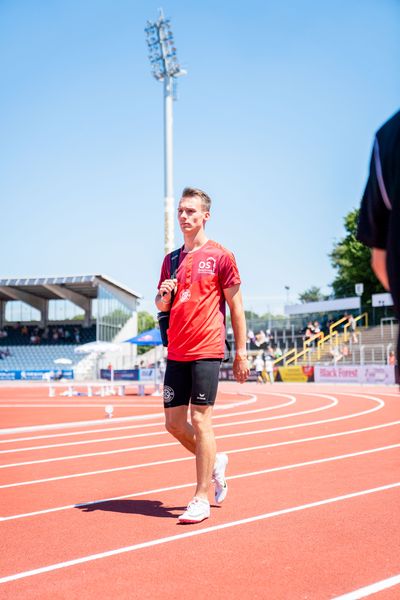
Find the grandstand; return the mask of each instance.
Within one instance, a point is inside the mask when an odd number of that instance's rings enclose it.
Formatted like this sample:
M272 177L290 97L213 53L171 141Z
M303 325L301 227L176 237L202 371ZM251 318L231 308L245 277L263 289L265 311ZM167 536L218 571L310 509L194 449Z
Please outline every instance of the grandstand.
M93 368L98 365L98 357L77 355L75 351L78 346L93 341L113 342L119 343L137 334L137 311L140 295L126 287L103 275L79 275L81 276L0 279L0 370L6 379L5 371L22 370L54 370L57 366L56 359L63 359L66 365L70 360L76 376L83 378L94 375ZM128 362L134 358L136 349L122 343L115 367L126 367Z
M282 354L275 362L276 366L300 365L304 366L338 364L365 365L369 364L382 365L389 364L391 354L396 348L398 325L392 311L392 302L389 294L377 294L372 296L372 309L371 313L362 312L360 297L355 297L285 306L286 319L264 321L251 319L248 324L255 335L248 342L248 349L250 356L255 356L261 349L266 350L268 346L274 349L279 348ZM305 335L307 323L318 321L320 333L308 340ZM259 331L267 331L269 341L259 344ZM356 334L351 336L349 320L351 314L356 323ZM372 319L373 323L368 322Z
M276 361L276 365L305 365L346 363L351 364L388 364L390 352L395 350L397 341L398 323L394 318L382 318L379 325L367 326L364 322L356 328L357 341L353 341L347 329L344 329L343 316L332 323L332 335L329 329L324 329L320 335L306 343L304 336L298 329L294 334L292 329L275 329L271 331L271 342L258 345L254 342L248 342L248 353L252 358L261 350L266 350L269 346L273 349L280 348L282 352L282 358ZM347 346L346 354L342 349Z

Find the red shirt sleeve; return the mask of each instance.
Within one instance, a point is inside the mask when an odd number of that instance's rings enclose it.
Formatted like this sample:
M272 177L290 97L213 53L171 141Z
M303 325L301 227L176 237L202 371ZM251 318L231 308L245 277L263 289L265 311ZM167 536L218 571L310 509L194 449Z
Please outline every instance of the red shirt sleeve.
M165 279L169 279L170 275L170 254L169 254L164 257L164 259L162 265L160 277L158 285L158 290Z
M221 258L219 262L219 279L222 289L225 289L241 283L240 277L237 265L235 259L234 255L232 253L226 252Z

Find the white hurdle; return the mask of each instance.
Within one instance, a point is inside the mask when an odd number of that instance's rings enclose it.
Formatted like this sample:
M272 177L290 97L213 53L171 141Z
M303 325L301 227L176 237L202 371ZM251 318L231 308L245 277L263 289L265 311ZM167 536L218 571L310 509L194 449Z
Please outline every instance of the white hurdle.
M56 392L57 388L66 388L59 394L62 396L72 397L78 394L76 390L76 386L86 389L86 396L90 398L94 396L107 397L116 395L120 397L125 397L126 393L126 387L124 383L117 386L117 387L108 383L77 383L56 383L49 383L48 390L48 397L53 398L57 396ZM139 385L139 395L144 395L144 385Z

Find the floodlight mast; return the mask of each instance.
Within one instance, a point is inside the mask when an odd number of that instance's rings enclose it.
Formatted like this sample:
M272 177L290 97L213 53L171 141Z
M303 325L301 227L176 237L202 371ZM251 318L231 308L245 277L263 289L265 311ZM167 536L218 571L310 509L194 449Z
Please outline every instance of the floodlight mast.
M163 81L164 93L164 250L166 255L174 249L174 202L173 179L173 102L175 98L176 78L187 73L179 66L169 19L164 18L162 8L157 21L153 22L148 21L145 29L149 51L149 57L153 75L158 81Z

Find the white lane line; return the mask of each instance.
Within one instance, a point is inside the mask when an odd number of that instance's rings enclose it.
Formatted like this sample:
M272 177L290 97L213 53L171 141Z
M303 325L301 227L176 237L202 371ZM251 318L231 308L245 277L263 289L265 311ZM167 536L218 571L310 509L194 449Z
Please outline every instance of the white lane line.
M153 423L143 423L118 427L108 427L100 429L93 429L80 431L34 436L19 438L13 438L5 440L0 440L0 444L7 444L17 442L54 438L76 436L88 434L93 434L107 432L153 427L163 425L165 420ZM235 416L242 416L242 415L259 413L283 408L296 403L296 397L284 394L276 394L289 398L289 401L276 405L270 406L265 408L253 409L225 414L213 415L213 421L217 419L228 418Z
M80 432L72 432L52 435L38 436L5 440L1 440L0 443L8 443L58 437L75 436L85 434L93 434L101 432L105 432L146 428L158 426L164 426L164 420L154 423L148 423L112 428L108 428L97 430L88 430ZM4 450L0 450L0 454L16 452L27 450L45 449L59 447L96 443L98 442L128 439L135 437L156 435L153 433L140 434L121 436L116 436L105 438L96 438L88 440L82 440L75 442L66 442L59 444L51 444L40 446L35 446ZM295 403L296 401L295 397L291 397L289 401L282 404L271 407L258 409L252 409L244 411L240 411L223 415L213 415L213 420L230 417L252 414L256 414L269 411L278 408L286 407ZM214 425L215 428L220 425ZM163 433L167 433L164 429Z
M137 434L132 434L121 436L117 436L101 438L96 438L88 440L60 443L25 447L4 450L0 450L0 455L6 454L48 449L59 448L84 445L118 441L123 440L157 436L169 433L165 430L160 431L156 431ZM156 425L161 426L165 424L161 422ZM153 427L156 424L152 424Z
M164 435L169 433L165 430L158 432L143 433L124 436L117 436L109 438L101 438L75 442L70 442L59 444L52 444L41 446L24 447L15 449L1 450L0 454L5 454L42 449L52 449L52 448L104 442L145 437L151 437L159 435ZM214 429L219 428L276 420L323 411L333 407L338 403L337 399L333 399L330 403L324 406L312 409L291 413L269 417L264 417L256 419L244 420L218 424L213 425ZM63 460L97 455L98 453L92 454L85 454L66 457L39 460L28 462L23 462L5 465L0 466L0 468L4 468L14 466L32 464L51 461ZM122 449L124 450L105 451L104 454L127 451L130 449ZM146 446L138 449L147 449L150 447ZM246 411L249 412L259 412L260 408L255 411Z
M9 403L5 404L0 402L0 408L52 408L50 409L59 408L104 408L107 404L112 403L114 407L137 408L160 408L162 405L161 401L154 403L141 403L143 404L135 403L116 403L114 398L110 398L102 403L56 403L58 404L50 403ZM223 405L222 409L229 409L239 405L255 402L254 400L236 403L231 403Z
M111 399L109 399L100 404L96 403L84 404L83 403L77 404L68 404L64 403L50 404L41 403L33 404L16 403L4 404L0 403L0 409L3 408L52 408L50 409L59 408L72 408L76 409L85 408L104 408L107 404L112 403L115 407L138 408L160 408L160 403L133 404L123 403L116 403Z
M4 444L17 443L25 441L30 441L46 439L61 438L65 438L73 436L79 436L89 434L93 435L98 433L139 429L149 428L164 425L164 420L150 423L142 423L133 425L117 427L109 427L98 429L92 428L94 429L80 431L33 436L18 438L14 438L6 440L0 440L0 444ZM111 422L108 418L107 423Z
M100 451L89 453L41 459L11 463L0 465L0 469L11 468L36 464L45 464L55 462L106 455L123 454L123 453L139 451L179 445L179 442L167 442L160 444L152 444L143 446L131 447L120 449ZM307 414L328 409L337 404L337 399L330 398L333 402L321 408L285 415L269 417L251 420L246 420L223 424L216 425L215 427L219 427L273 420L290 416ZM277 428L252 431L216 436L216 439L220 439L232 437L240 437L244 435L249 435L258 434L285 429L290 429L301 426L302 428L308 424L301 424L299 425L294 425ZM148 437L148 434L138 434L130 437ZM344 417L349 418L356 415L347 415ZM156 433L150 435L160 435L164 432ZM327 420L315 422L317 423L326 422ZM335 421L335 419L330 419L327 421ZM361 414L367 414L368 410ZM314 425L311 421L308 425Z
M48 478L39 479L0 485L0 489L10 488L67 479L128 470L186 461L195 459L191 456L185 457L147 463L130 465L99 470L88 472L84 472ZM267 444L230 450L225 450L226 454L231 454L259 450L263 449L316 441L329 438L340 437L352 434L360 433L392 426L400 424L400 420L380 425L343 432L322 435L313 437Z
M175 446L179 446L180 442L165 442L167 443L144 445L113 450L109 450L89 453L57 457L46 459L41 459L0 465L0 469L12 468L31 465L42 464L46 464L55 462L100 456L106 456L110 455L121 454L138 451L154 449Z
M120 449L103 451L43 459L4 464L0 466L0 469L12 468L37 464L44 464L69 460L73 460L97 456L121 454L131 452L154 449L171 446L175 446L181 444L178 442L169 442L171 443L153 444L143 446L131 447ZM344 420L371 413L384 407L384 401L368 396L363 396L377 402L377 406L360 412L328 419L267 429L247 431L216 436L216 439L221 439L239 437L250 435L258 435L267 433L316 425ZM320 411L337 404L337 399L326 395L320 395L333 401L332 405L317 409ZM255 421L271 420L281 418L280 415L261 419ZM247 422L245 421L234 423L228 423L227 425L243 424ZM302 415L318 410L313 409L309 411L303 411ZM293 416L295 413L286 416Z
M383 590L388 589L395 586L400 584L400 574L393 576L388 578L374 583L337 597L333 598L333 600L358 600L369 596L377 593Z
M46 402L25 403L19 402L9 402L5 403L0 401L0 409L3 408L95 408L104 407L106 404L111 403L115 406L119 407L140 408L159 408L163 405L161 399L157 402L135 403L131 400L123 404L118 397L118 402L116 402L117 397L109 397L99 403L101 401L86 403L82 403L78 402L74 403ZM233 408L240 405L254 403L256 399L238 402L232 402L220 405L219 404L219 409L226 409Z
M114 549L73 559L18 573L0 578L0 583L5 583L73 566L90 562L97 560L163 544L234 527L294 513L335 503L359 497L370 494L382 492L400 487L400 482L396 482L391 484L359 491L314 502L283 509L217 525L189 531L179 534L162 538L159 538L140 543Z
M192 482L190 483L182 484L144 491L111 497L53 508L40 510L3 517L0 517L0 521L6 521L46 514L76 508L81 508L111 501L148 495L185 488L196 485ZM261 475L299 468L361 456L385 451L400 448L400 443L388 446L380 447L351 453L323 458L314 460L275 467L257 471L227 476L227 480L232 480Z
M82 425L91 425L94 429L80 431L50 434L46 435L7 439L0 440L0 444L6 444L16 442L53 438L75 436L98 433L125 430L138 428L153 427L159 425L163 425L165 421L161 421L154 423L129 425L118 427L112 427L109 419L104 419L97 421L81 422L49 425L45 426L15 428L15 430L10 429L0 430L0 434L16 432L24 430L28 432L36 430L64 428L65 426L72 427L78 427ZM213 420L218 419L278 409L296 403L297 399L296 396L275 392L271 393L265 392L261 392L256 395L252 395L250 399L236 404L238 405L256 402L258 396L276 396L285 398L289 398L289 402L258 409L252 409L248 411L239 411L235 413L231 413L218 415L213 415ZM152 414L135 417L130 417L114 418L113 422L120 422L155 417L155 418L164 417L163 413ZM297 395L312 396L319 397L324 394L316 393L309 393L301 392ZM100 424L107 424L109 427L98 429ZM344 392L337 392L336 395L348 395ZM218 408L217 404L214 409ZM245 395L240 393L237 395ZM358 394L351 394L356 396Z
M30 432L46 430L52 430L73 428L91 426L100 426L110 422L111 421L107 418L102 419L76 422L68 422L64 423L30 426L17 427L13 428L0 429L0 435L10 435L15 433L17 434L25 432ZM164 417L164 413L151 413L149 414L132 416L128 417L119 417L113 418L113 422L129 422ZM5 440L6 443L9 440Z
M58 429L73 428L84 426L97 426L109 422L109 419L100 419L94 422L90 421L70 422L54 424L46 424L31 426L25 426L10 428L0 429L0 435L9 435L15 433L42 431ZM250 396L250 399L224 405L222 402L215 406L215 410L224 410L232 407L233 406L239 406L254 403L257 401L257 395L246 393L238 393L237 396ZM157 418L164 417L164 412L159 413L152 413L145 415L126 417L113 418L113 422L120 422L145 419L157 417ZM280 394L272 394L275 395L282 395Z

